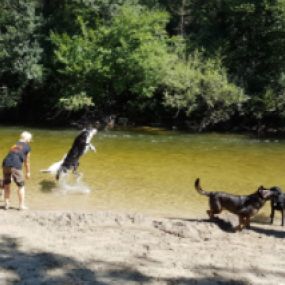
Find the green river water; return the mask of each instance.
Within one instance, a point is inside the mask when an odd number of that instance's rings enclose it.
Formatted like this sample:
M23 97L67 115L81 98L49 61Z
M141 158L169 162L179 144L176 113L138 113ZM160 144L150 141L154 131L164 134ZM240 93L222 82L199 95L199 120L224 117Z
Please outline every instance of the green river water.
M222 134L186 134L168 131L149 129L143 129L135 131L117 131L99 132L92 140L97 149L96 153L89 152L81 158L79 170L83 173L82 184L91 190L88 194L77 191L62 191L53 176L39 172L51 164L61 159L71 145L78 131L66 130L27 129L33 133L34 139L32 143L31 164L32 173L31 178L27 183L27 205L34 210L85 210L90 211L99 210L141 212L171 216L183 216L204 215L207 208L207 198L198 194L193 187L194 179L200 176L202 186L207 190L219 190L239 194L248 194L254 192L259 185L270 186L277 185L285 189L285 140L261 140L250 138L244 135ZM19 127L0 127L0 155L2 160L9 148L17 139L23 129ZM16 191L12 191L12 205L17 206L17 200ZM262 211L268 211L268 204Z

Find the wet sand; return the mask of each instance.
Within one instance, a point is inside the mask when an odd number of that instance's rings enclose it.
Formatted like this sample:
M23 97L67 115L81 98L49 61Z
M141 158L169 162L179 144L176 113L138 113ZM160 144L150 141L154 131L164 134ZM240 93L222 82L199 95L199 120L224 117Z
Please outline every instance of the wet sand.
M151 285L220 284L285 284L285 229L279 225L280 219L273 225L256 220L252 224L252 228L238 233L232 231L237 222L237 218L229 213L222 214L221 218L211 223L202 217L178 218L150 216L145 214L98 211L99 212L35 211L29 210L21 213L15 209L7 211L0 209L0 284L22 284L37 285L42 284L71 285L88 284L111 285L147 284Z

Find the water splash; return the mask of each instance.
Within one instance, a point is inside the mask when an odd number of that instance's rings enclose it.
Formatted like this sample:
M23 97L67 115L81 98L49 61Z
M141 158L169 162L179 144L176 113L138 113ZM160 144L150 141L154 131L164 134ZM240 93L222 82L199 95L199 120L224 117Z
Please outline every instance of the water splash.
M60 193L65 194L87 194L91 192L91 189L82 181L83 175L84 174L81 174L77 176L75 176L69 173L64 173L66 174L62 174L58 183L58 187L57 189Z

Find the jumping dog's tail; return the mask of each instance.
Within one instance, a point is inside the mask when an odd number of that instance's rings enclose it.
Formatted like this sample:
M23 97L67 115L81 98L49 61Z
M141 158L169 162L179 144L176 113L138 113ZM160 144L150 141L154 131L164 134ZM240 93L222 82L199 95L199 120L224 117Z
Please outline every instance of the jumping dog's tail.
M208 191L203 190L200 184L200 178L197 178L195 181L195 188L199 194L200 193L202 195L210 196L211 194L211 192L206 192Z

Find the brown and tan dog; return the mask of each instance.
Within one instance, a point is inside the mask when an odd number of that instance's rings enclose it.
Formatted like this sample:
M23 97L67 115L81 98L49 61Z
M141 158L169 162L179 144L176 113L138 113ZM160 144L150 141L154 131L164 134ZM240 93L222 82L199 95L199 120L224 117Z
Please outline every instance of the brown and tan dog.
M199 178L197 178L195 182L195 189L201 194L209 197L209 202L210 210L206 210L211 220L213 219L215 214L221 213L223 209L225 209L234 214L238 215L239 219L239 225L234 229L241 231L245 227L250 227L250 217L254 216L260 209L264 205L267 200L271 198L275 194L271 191L266 189L262 186L259 187L256 192L249 195L235 195L228 193L211 191L213 192L208 192L202 189Z

